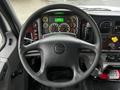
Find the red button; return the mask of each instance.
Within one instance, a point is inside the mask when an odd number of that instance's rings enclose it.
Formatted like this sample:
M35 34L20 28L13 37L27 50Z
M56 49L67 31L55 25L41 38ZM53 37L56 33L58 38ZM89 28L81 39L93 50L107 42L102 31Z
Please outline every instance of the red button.
M108 74L104 73L103 73L99 75L99 78L102 79L107 80L108 78Z

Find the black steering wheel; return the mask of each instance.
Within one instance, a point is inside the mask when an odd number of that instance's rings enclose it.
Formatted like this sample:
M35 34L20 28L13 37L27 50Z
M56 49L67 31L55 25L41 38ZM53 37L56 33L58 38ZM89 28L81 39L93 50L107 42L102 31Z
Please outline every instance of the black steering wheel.
M70 86L79 82L83 80L88 76L89 76L94 69L98 61L100 55L101 49L101 38L99 29L97 25L91 16L86 13L82 10L76 7L71 5L61 4L57 4L53 5L50 5L43 8L37 11L26 21L21 30L20 33L18 45L18 49L21 62L25 69L29 74L30 76L40 83L46 85L46 86L57 87L63 87ZM34 42L28 45L24 45L24 38L27 27L32 23L44 13L51 10L55 10L58 9L63 9L68 10L85 19L89 22L93 29L94 33L95 40L95 44L92 44L85 41L81 40L77 38L72 34L68 33L57 33L49 34L44 38ZM46 76L46 68L50 66L62 66L71 68L73 72L73 77L70 81L56 82L48 80ZM79 66L79 55L80 53L78 49L80 49L81 48L86 48L91 50L95 53L95 57L93 62L89 69L85 72L82 71ZM28 51L36 49L41 52L41 66L38 72L33 71L27 62L25 58L25 53Z

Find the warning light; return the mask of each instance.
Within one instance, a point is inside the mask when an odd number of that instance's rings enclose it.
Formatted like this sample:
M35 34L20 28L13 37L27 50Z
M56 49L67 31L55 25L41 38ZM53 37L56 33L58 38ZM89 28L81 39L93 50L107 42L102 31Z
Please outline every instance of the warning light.
M112 37L111 40L115 43L119 41L117 40L119 40L117 36Z

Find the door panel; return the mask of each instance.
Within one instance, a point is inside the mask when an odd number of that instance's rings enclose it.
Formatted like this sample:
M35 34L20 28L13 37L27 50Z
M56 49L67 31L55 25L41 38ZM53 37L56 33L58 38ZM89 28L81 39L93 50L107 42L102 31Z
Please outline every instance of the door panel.
M5 40L4 44L5 43L1 49L0 52L0 90L26 90L25 87L26 83L25 85L25 80L28 79L24 76L27 75L23 72L25 72L24 69L23 69L21 64L20 61L18 54L17 43L17 39L13 33L10 27L8 31L7 28L7 26L5 26L10 24L7 23L7 19L5 22L4 20L6 19L2 17L4 16L1 17L0 15L0 23L2 22L2 24L0 24L0 25L1 29L0 29L4 36L4 42ZM18 72L21 71L20 73Z

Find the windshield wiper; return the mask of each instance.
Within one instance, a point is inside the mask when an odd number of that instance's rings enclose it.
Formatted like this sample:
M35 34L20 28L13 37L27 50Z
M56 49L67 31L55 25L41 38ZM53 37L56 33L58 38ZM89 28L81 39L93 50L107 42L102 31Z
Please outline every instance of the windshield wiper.
M82 8L83 10L92 11L112 11L110 9L102 8Z

